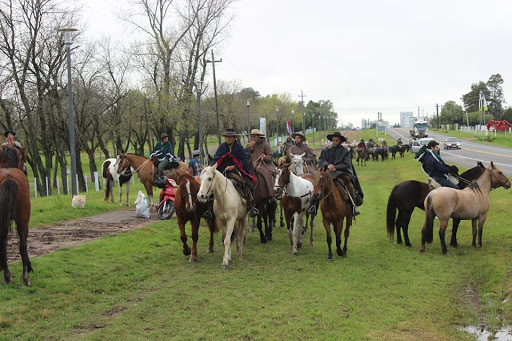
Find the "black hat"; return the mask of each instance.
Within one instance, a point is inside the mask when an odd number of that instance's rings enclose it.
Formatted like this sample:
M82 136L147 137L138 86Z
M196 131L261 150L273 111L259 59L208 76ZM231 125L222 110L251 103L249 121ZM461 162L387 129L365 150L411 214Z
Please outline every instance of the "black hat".
M9 129L9 130L6 131L4 135L6 138L10 132L11 133L15 136L16 134L14 130Z
M233 128L227 128L225 132L220 134L223 136L239 136L239 134L237 134Z
M335 132L332 134L327 135L327 139L330 141L332 141L332 138L335 137L339 137L341 140L341 142L347 142L346 137L345 137L338 132Z
M167 137L169 137L167 133L162 133L160 138L161 140Z

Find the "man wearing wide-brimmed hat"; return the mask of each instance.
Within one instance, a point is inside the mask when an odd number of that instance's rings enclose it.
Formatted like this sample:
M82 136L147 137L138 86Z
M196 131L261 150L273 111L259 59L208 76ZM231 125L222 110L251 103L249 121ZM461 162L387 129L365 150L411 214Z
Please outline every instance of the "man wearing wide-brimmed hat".
M335 133L327 135L328 140L332 142L331 145L323 149L319 158L319 168L325 168L331 172L332 179L346 187L349 191L353 205L353 211L354 215L358 215L360 212L357 206L362 205L363 199L363 193L354 167L348 149L341 144L346 141L346 138L338 132L333 132ZM351 184L344 181L343 175L347 175Z
M303 159L308 169L308 172L312 174L315 172L316 156L313 151L310 147L304 144L304 141L306 141L306 136L299 132L291 133L291 136L294 140L295 144L287 149L287 156L290 161L292 158L291 154L295 155L299 155L304 154Z
M165 167L169 162L169 159L173 157L174 153L173 147L169 140L169 137L167 133L162 133L159 141L154 148L151 155L156 155L159 161L158 168L158 177L162 177L163 171Z
M224 137L225 142L220 145L219 146L214 156L209 165L211 166L215 164L217 165L217 170L221 172L230 172L237 170L241 173L252 195L248 202L249 214L252 217L258 215L258 211L255 207L254 199L255 195L254 190L254 182L256 182L256 178L251 173L248 161L248 157L247 153L239 141L235 138L239 136L232 128L228 128L225 132L220 134Z
M13 146L19 148L21 148L21 144L17 141L15 140L15 136L16 134L14 130L10 129L6 131L4 135L6 137L6 141L4 142L3 146Z
M273 162L273 154L269 144L264 140L264 136L259 129L252 129L249 135L251 139L245 150L249 156L250 166L252 166L252 170L258 181L257 184L261 190L263 198L274 198L274 194L275 170L276 168Z

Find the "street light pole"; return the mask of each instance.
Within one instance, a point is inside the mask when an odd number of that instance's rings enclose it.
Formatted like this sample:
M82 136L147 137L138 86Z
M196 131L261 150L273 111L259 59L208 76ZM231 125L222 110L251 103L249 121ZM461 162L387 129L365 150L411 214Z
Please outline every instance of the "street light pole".
M76 195L78 191L77 189L76 166L75 138L74 129L73 99L72 94L72 87L71 64L70 48L72 41L71 33L78 30L75 28L62 28L57 31L63 32L64 36L64 42L66 46L67 63L68 73L68 99L69 121L70 154L71 168L71 187L72 196ZM69 187L68 192L69 194Z
M314 113L311 113L312 121L313 137L313 145L315 142L315 132L314 117Z
M215 63L218 62L222 62L222 57L220 60L216 60L215 61L213 49L211 52L212 56L212 60L207 60L206 63L212 63L213 73L214 87L215 105L216 109L217 127L217 132L219 145L221 144L220 125L219 113L218 104L218 100L216 82Z
M279 106L275 106L277 119L277 129L276 146L277 150L278 148L278 153L280 153L279 135L280 135L279 127L280 125L279 110Z
M203 150L203 134L202 130L203 130L202 123L202 119L201 98L201 93L202 81L196 81L197 98L198 108L198 130L199 138L198 136L199 142L200 159L200 163L203 164L204 159Z
M248 127L247 134L250 134L250 101L251 100L247 99L247 111L248 123Z
M292 125L291 129L292 127L292 132L296 131L295 130L294 122L295 120L294 111L293 109L291 110L292 114Z

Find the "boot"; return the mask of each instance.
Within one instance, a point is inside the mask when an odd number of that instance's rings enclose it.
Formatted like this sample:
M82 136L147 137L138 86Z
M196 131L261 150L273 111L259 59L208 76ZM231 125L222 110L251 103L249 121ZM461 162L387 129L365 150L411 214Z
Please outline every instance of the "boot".
M212 201L210 202L209 202L207 211L203 214L203 217L206 219L211 221L213 218L213 201Z
M254 201L254 199L251 199L249 205L252 208L249 211L249 215L250 217L254 217L260 214L259 213L259 212Z

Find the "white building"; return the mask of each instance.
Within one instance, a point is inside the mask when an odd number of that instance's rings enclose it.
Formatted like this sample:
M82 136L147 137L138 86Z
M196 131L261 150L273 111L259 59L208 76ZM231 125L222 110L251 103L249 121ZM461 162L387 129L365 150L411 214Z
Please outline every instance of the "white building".
M403 128L412 128L411 119L413 116L414 115L413 112L400 112L400 126Z

